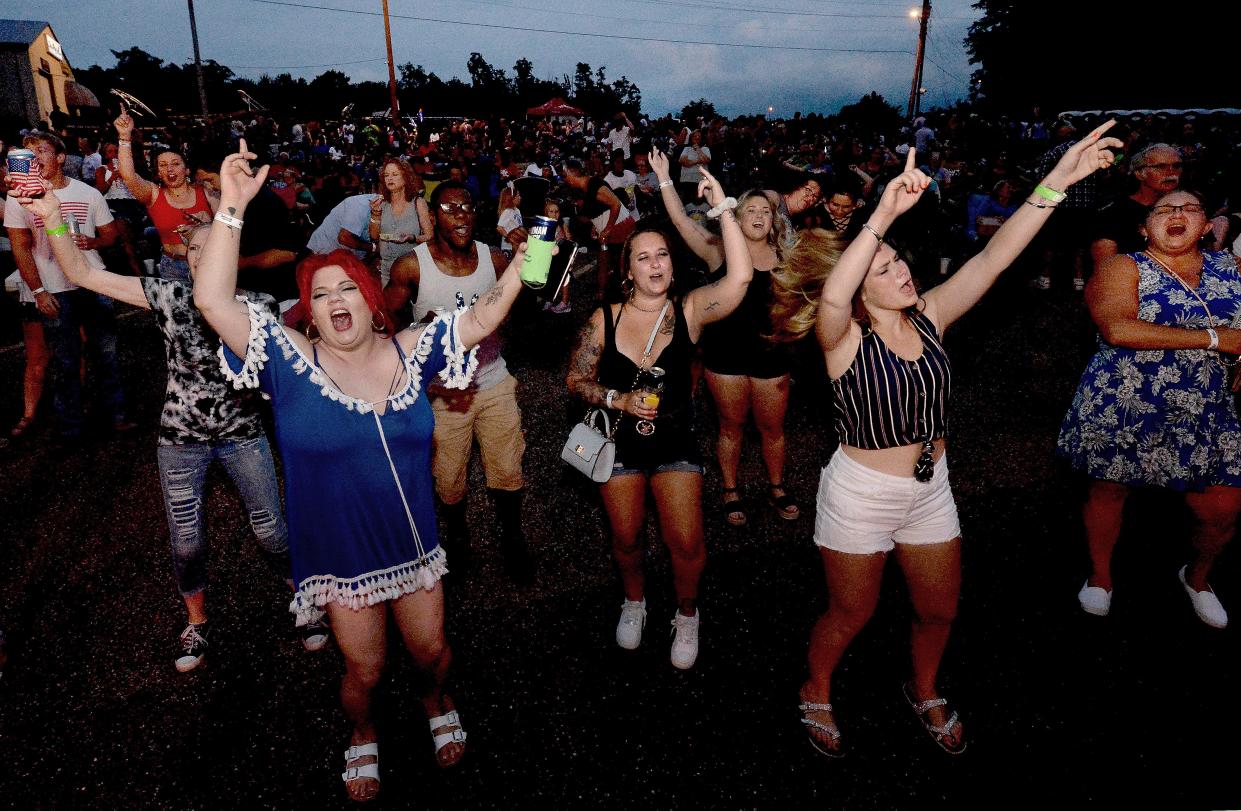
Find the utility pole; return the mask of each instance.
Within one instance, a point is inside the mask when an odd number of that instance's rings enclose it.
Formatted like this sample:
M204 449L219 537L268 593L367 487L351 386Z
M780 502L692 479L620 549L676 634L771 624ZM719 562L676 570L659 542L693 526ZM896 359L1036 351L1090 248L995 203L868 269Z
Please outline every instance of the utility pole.
M199 96L203 117L208 116L208 106L205 83L200 54L193 0L187 0L191 30Z
M394 128L399 127L400 123L395 74L395 70L390 27L388 0L382 0L383 10L389 78L390 104L392 124Z
M931 5L930 0L923 0L920 15L916 10L911 12L911 16L918 15L920 19L920 28L915 68L907 109L907 118L912 119L920 109L921 91L925 50L929 17L931 12Z

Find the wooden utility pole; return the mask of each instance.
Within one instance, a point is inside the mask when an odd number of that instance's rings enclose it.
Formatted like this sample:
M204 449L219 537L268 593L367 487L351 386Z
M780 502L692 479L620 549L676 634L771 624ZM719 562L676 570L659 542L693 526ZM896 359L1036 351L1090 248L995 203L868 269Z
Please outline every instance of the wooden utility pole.
M208 106L205 83L200 54L193 0L187 0L191 30L199 96L203 117L208 116Z
M391 118L394 128L399 127L400 121L395 74L395 70L390 27L388 0L382 0L383 10L389 80Z
M911 120L920 109L921 91L925 50L929 17L931 12L931 5L930 0L923 0L920 16L920 28L914 75L908 102L907 117Z

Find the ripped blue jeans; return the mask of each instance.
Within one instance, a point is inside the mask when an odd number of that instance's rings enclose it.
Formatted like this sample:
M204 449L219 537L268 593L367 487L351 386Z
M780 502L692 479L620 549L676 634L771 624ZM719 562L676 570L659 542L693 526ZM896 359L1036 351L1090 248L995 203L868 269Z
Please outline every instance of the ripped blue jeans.
M202 505L206 472L212 460L218 460L236 485L248 512L251 527L268 561L283 579L291 577L287 532L270 445L265 436L242 440L157 446L157 458L169 527L173 566L180 593L185 597L193 596L206 588L208 549Z

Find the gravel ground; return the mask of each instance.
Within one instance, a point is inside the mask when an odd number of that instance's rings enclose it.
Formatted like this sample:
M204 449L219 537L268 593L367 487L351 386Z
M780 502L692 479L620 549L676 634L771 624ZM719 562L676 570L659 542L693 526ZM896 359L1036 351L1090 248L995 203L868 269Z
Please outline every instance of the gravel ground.
M567 354L585 309L557 317L527 306L509 323L507 356L518 379L528 441L525 519L539 571L533 588L514 588L500 569L491 512L478 466L471 470L470 516L476 531L476 567L448 577L448 627L457 662L451 688L470 736L468 756L455 771L435 769L415 669L395 644L378 698L383 770L382 807L479 808L917 808L972 801L1001 805L1239 807L1241 791L1226 770L1237 748L1226 735L1238 720L1236 630L1211 631L1196 620L1174 574L1187 556L1187 514L1177 501L1155 493L1133 501L1116 559L1117 594L1110 619L1082 615L1074 597L1087 568L1078 512L1083 486L1051 457L1056 431L1091 346L1093 335L1078 298L1068 292L1033 293L1013 280L947 336L955 364L950 461L966 539L964 592L941 683L964 720L971 746L961 758L947 757L918 726L899 689L907 673L908 606L898 570L889 571L879 611L841 663L833 697L849 755L827 762L808 746L795 708L809 628L827 600L811 532L818 470L831 452L830 406L811 352L793 388L787 483L804 507L800 521L782 522L764 505L756 434L748 435L742 463L752 520L745 530L728 528L718 510L719 470L709 468L705 487L708 564L702 591L702 653L693 671L679 672L668 663L668 623L674 609L668 555L649 525L649 622L641 650L622 652L611 639L622 596L610 561L598 493L557 459L570 420L581 413L562 385ZM49 447L46 424L33 438L0 450L0 623L9 637L9 664L0 685L0 807L342 808L350 806L338 777L349 731L335 696L343 665L336 647L308 655L293 632L285 591L261 563L232 484L215 471L209 486L213 645L206 667L186 676L172 668L173 643L185 620L172 580L154 447L164 374L160 337L146 313L121 321L124 374L142 428L118 438L100 438L68 456ZM0 354L0 425L20 414L20 353ZM1212 578L1224 604L1241 613L1235 553L1228 553ZM715 419L704 401L697 417L709 459Z

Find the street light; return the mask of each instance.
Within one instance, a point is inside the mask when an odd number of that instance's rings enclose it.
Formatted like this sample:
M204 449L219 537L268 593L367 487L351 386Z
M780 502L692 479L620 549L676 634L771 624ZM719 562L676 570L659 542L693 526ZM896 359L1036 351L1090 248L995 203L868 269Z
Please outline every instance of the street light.
M909 17L912 19L920 19L920 9L911 9L909 12Z

